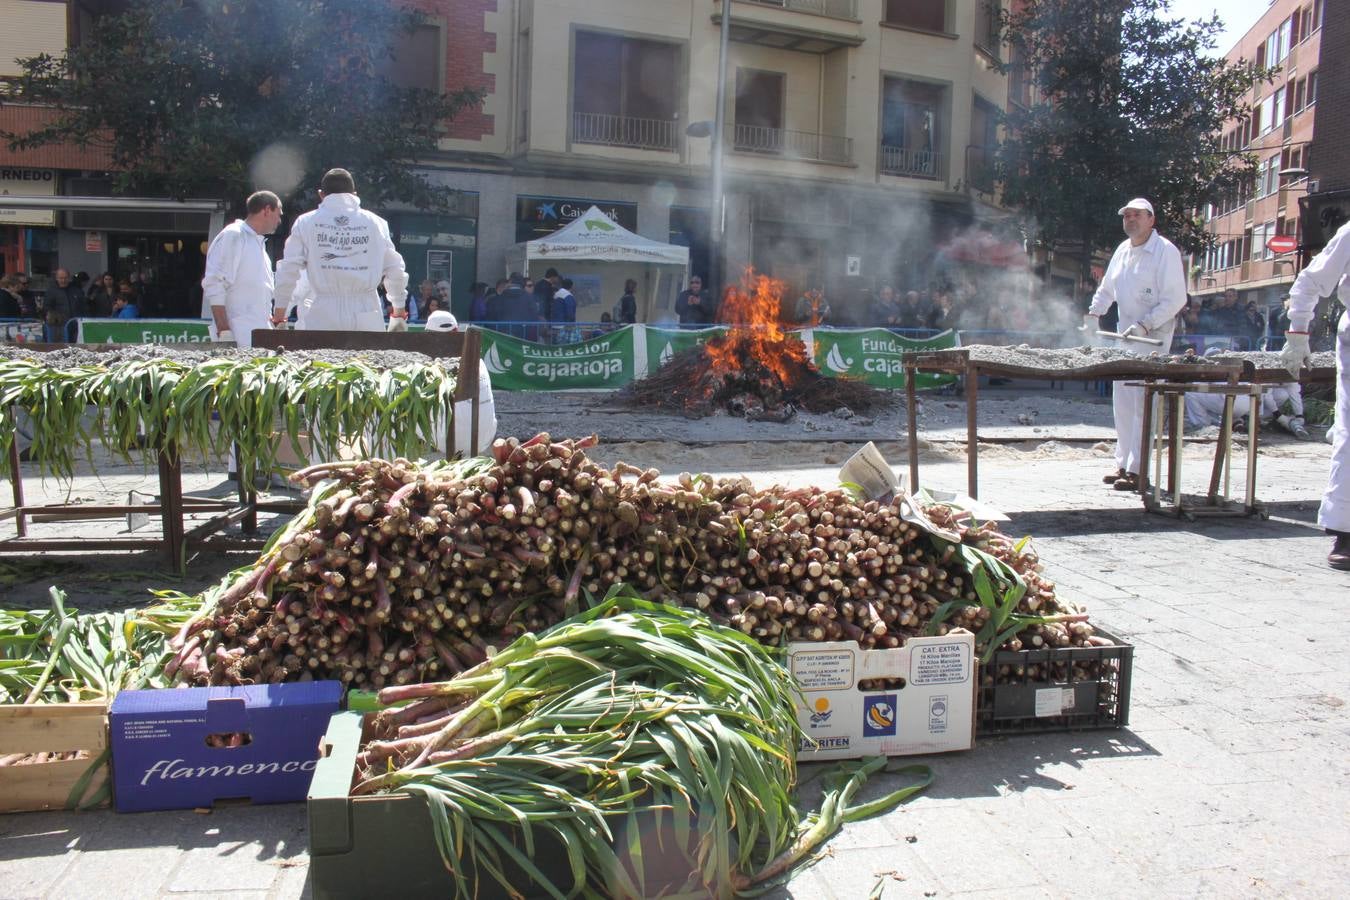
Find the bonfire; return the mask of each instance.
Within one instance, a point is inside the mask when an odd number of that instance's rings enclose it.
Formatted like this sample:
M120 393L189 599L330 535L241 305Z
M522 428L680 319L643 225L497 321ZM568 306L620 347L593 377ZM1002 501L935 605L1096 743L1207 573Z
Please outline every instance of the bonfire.
M749 420L785 422L793 418L800 407L810 412L830 412L843 408L864 414L887 403L886 395L858 381L822 376L800 338L783 330L778 319L785 282L747 269L739 285L727 288L720 310L720 319L730 324L730 332L677 354L648 377L630 385L622 395L630 405L669 409L698 419L722 410Z

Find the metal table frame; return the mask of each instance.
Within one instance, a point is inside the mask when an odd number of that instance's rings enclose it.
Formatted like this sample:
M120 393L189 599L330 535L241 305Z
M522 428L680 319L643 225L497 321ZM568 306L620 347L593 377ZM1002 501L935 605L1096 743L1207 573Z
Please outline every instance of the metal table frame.
M181 461L177 447L157 448L159 502L145 505L101 504L54 504L30 505L25 501L20 455L16 439L11 441L8 463L14 505L0 509L0 522L14 520L16 536L0 539L0 554L51 551L123 551L161 549L172 568L183 571L189 551L257 549L266 539L256 535L258 512L296 513L305 507L299 500L260 500L254 485L240 483L236 500L183 495ZM314 331L258 331L254 332L254 348L291 349L400 350L440 357L459 356L461 363L453 402L471 401L471 445L476 446L480 427L478 361L481 354L481 335L475 330L464 332L377 333ZM29 537L29 523L118 518L132 513L158 515L162 525L161 536L117 538ZM106 350L116 345L36 344L26 346L39 353L78 345L93 351ZM453 415L447 426L447 457L457 453ZM217 513L188 530L184 520L188 514ZM247 537L230 537L217 533L238 523Z

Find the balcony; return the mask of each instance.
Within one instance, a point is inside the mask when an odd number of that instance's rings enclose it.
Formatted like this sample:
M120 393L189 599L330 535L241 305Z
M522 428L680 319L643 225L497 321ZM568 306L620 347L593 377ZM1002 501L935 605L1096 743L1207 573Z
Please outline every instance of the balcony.
M572 143L603 145L637 149L673 152L677 150L678 129L676 119L648 119L606 114L575 112L573 116Z
M818 161L849 165L852 161L852 138L744 124L734 124L733 149L740 152L779 156L789 159Z
M932 151L920 151L899 147L882 145L881 150L881 170L883 174L911 177L938 178L938 155Z
M801 12L834 18L849 19L857 19L857 0L745 0L748 2L785 9L796 12Z
M862 24L858 17L858 0L735 0L731 13L731 39L738 42L815 54L825 54L841 48L860 46L864 40ZM713 24L720 26L723 8L729 0L719 0L712 16Z

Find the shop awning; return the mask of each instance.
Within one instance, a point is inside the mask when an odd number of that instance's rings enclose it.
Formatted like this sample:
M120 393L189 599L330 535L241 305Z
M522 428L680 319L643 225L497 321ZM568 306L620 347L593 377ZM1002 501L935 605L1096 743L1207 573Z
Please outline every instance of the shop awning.
M531 241L516 245L509 257L522 260L526 266L532 261L558 259L688 266L689 248L655 241L632 233L609 218L597 206L592 206L586 213L552 234Z

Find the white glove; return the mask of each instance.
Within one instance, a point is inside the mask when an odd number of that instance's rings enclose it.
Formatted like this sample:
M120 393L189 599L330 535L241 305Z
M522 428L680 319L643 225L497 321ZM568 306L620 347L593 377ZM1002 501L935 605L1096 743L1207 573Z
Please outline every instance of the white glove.
M1307 362L1311 355L1309 343L1309 337L1308 333L1286 332L1285 344L1280 354L1281 363L1289 372L1293 379L1298 380L1300 368Z
M387 333L407 332L407 320L406 316L396 316L391 314L386 329Z
M1079 330L1093 334L1100 329L1100 317L1089 313L1083 316L1083 323Z
M235 340L232 330L227 329L218 332L216 341L222 343L233 343Z
M1146 336L1147 331L1142 324L1135 323L1120 332L1122 337L1136 336L1141 337Z

